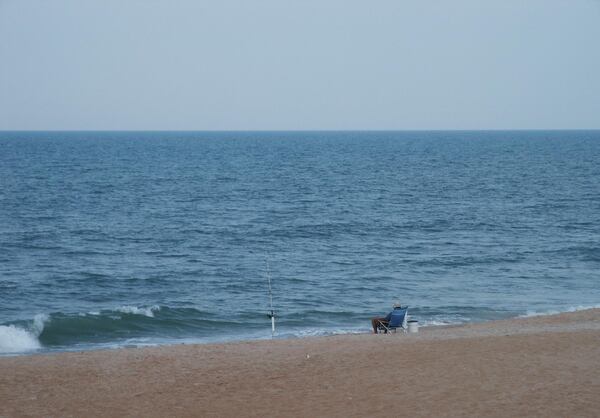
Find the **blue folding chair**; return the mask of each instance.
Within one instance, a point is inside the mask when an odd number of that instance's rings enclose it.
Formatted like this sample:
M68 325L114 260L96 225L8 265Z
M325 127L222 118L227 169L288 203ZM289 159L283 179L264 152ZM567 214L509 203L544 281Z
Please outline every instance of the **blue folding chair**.
M399 309L393 309L390 320L388 324L383 323L379 321L378 329L385 333L392 332L397 332L398 327L404 332L406 332L406 321L407 317L408 307L406 307Z

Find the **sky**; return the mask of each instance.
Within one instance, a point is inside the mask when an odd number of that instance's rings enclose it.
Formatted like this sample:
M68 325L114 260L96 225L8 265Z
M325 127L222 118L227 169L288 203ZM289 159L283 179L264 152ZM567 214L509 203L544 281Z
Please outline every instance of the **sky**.
M600 1L596 0L258 0L178 1L148 0L0 0L0 130L247 130L590 129L600 129Z

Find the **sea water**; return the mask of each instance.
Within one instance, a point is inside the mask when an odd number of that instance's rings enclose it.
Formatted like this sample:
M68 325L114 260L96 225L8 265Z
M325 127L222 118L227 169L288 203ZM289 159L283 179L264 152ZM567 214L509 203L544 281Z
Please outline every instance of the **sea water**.
M423 325L473 322L598 306L600 302L600 131L438 132L0 132L0 353L24 353L166 343L220 341L271 337L266 265L268 260L273 287L273 301L279 338L367 331L371 316L385 314L397 299L410 307L409 313Z

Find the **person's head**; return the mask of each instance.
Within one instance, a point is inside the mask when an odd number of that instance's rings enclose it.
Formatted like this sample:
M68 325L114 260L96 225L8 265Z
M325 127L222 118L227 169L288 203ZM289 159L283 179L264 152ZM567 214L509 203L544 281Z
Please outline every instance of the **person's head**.
M393 305L393 309L399 309L401 308L401 304L400 301L396 301Z

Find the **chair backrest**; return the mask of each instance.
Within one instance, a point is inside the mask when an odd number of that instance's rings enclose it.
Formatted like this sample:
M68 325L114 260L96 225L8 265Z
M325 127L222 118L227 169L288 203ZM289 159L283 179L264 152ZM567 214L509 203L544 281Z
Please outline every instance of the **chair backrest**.
M403 308L399 309L394 309L392 312L391 318L388 327L393 328L403 327L406 318L408 307Z

